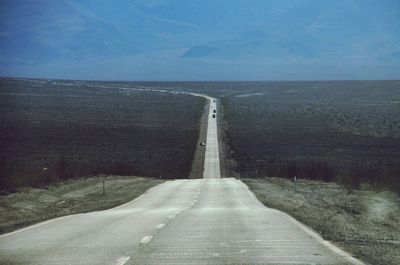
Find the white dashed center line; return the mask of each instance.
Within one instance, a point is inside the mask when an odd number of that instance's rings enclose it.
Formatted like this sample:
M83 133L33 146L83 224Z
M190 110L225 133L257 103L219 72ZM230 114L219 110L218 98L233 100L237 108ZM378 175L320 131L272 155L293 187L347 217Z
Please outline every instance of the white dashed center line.
M124 265L128 260L129 262L130 258L129 256L124 256L120 258L119 258L116 263L115 265Z
M154 236L145 236L141 241L142 244L146 244L150 242L153 237Z
M160 223L157 227L158 229L162 229L165 225L163 222L161 225Z

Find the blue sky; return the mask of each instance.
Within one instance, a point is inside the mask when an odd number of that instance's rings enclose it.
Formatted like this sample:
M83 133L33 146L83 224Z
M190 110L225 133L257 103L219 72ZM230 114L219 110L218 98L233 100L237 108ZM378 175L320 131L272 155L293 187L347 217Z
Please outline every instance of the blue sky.
M400 0L269 0L114 0L2 0L0 4L0 76L109 80L317 80L358 79L400 79Z

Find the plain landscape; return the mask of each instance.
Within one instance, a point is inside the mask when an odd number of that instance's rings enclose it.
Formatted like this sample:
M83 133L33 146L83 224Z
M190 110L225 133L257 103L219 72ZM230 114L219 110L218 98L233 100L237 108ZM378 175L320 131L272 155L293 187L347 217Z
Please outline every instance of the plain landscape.
M109 265L205 265L209 264L400 265L400 0L281 0L277 1L255 0L119 0L0 0L0 265L88 264Z
M93 176L101 173L116 175L130 175L160 178L186 178L190 173L197 140L199 135L200 121L204 109L205 99L186 95L178 95L129 89L123 86L113 87L106 83L75 81L61 81L0 79L0 124L0 145L1 155L0 160L1 190L12 190L25 186L41 186L63 180L85 176Z
M397 264L399 260L400 184L400 81L268 82L93 82L83 81L2 79L0 83L1 111L1 189L3 193L0 202L2 217L0 227L2 233L50 218L82 212L106 209L129 201L166 179L195 177L200 177L204 154L199 144L205 137L204 113L206 100L179 92L192 92L216 96L219 100L218 114L221 144L222 176L242 178L264 205L284 211L316 230L326 239L332 241L363 260L376 264ZM106 180L107 194L102 196L102 179ZM292 182L295 175L298 181Z
M326 81L268 82L134 82L141 87L157 87L170 90L196 92L211 95L220 99L220 111L223 146L227 175L239 174L244 177L276 176L290 178L296 177L340 182L350 188L356 188L363 183L369 183L379 187L389 188L397 192L400 190L400 123L400 81Z
M347 82L296 82L259 84L253 88L223 97L222 103L227 124L227 144L237 165L236 171L241 175L246 177L273 176L294 178L294 176L305 178L339 182L356 189L362 183L368 183L400 192L400 89L400 81L349 81Z

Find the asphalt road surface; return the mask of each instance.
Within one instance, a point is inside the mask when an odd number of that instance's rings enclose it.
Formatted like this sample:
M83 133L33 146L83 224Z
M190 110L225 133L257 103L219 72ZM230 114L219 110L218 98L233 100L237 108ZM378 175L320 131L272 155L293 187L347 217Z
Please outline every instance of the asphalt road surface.
M283 212L267 208L260 204L241 181L231 178L220 178L217 130L217 118L211 117L216 106L211 98L206 148L204 179L168 181L151 189L139 198L121 206L109 210L70 216L52 220L11 233L0 236L0 264L58 264L79 265L101 264L112 265L137 264L186 264L323 264L363 264L324 240L315 233Z
M216 112L217 110L217 105L216 100L212 98L208 98L210 102L210 108L208 117L207 134L205 157L205 163L203 177L204 179L213 178L221 178L220 169L219 150L218 143L217 120L218 116Z

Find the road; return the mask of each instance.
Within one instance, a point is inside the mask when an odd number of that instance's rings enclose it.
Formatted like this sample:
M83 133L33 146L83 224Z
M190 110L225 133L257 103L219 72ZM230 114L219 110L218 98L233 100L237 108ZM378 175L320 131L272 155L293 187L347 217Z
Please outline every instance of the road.
M218 116L215 112L217 111L217 104L215 99L207 97L210 102L210 106L208 118L207 129L207 135L205 155L205 164L203 176L204 179L215 178L221 178L220 169L219 151L218 140L218 135L217 120Z
M114 265L137 264L186 264L319 264L363 264L324 240L315 233L283 212L265 207L258 202L242 181L231 178L221 178L220 173L217 130L217 118L212 117L213 110L217 108L212 98L208 98L211 102L208 123L206 154L203 179L168 181L153 188L137 199L121 206L109 210L64 217L52 220L11 233L0 236L0 264L65 264L84 265L97 264Z

